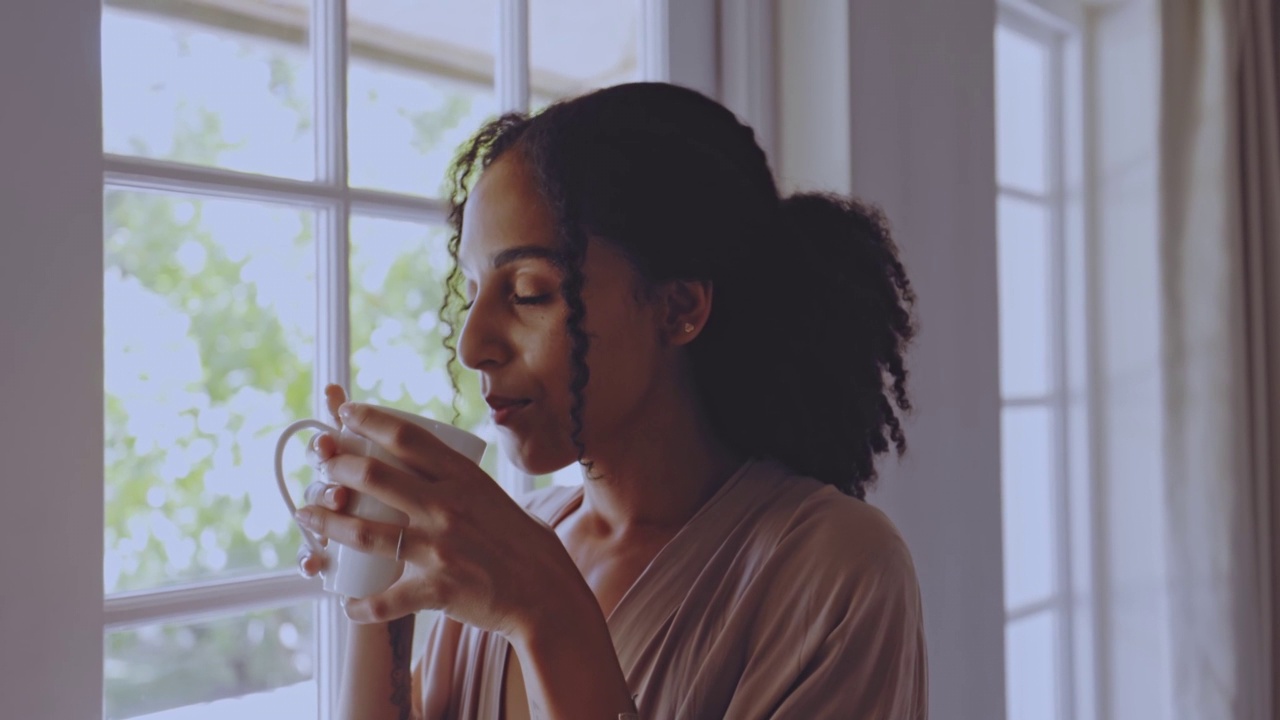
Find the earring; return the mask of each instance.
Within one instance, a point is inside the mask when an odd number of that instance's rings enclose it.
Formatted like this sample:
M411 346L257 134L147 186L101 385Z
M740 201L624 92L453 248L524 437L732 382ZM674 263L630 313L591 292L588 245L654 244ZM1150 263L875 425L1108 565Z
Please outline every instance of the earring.
M683 327L683 331L686 333L692 333L696 326L692 323L686 322Z

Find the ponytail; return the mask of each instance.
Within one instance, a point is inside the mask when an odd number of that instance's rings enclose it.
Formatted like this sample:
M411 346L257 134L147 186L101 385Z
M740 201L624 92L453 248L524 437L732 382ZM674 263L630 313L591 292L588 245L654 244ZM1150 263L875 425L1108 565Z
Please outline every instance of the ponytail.
M819 402L797 403L794 417L778 428L780 458L801 472L823 479L861 498L865 486L876 479L875 458L893 447L900 454L906 451L906 443L899 414L910 410L904 354L915 332L912 308L916 300L883 213L849 198L817 193L793 195L781 203L783 234L796 256L794 262L801 281L793 290L801 317L792 336L791 371L808 386L804 395ZM804 435L829 437L823 445L804 448Z
M914 296L882 213L857 201L830 194L804 193L781 200L769 233L755 244L757 260L719 278L715 306L706 333L690 346L696 384L714 425L730 445L746 453L776 459L797 473L818 479L860 499L877 477L875 458L893 449L900 454L907 448L900 415L910 410L904 353L915 332L912 311Z

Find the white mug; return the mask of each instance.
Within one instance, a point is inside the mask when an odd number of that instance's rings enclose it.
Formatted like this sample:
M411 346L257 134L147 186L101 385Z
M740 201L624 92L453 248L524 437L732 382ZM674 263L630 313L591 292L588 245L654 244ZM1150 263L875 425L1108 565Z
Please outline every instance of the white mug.
M365 553L336 542L337 553L329 553L314 534L299 524L304 539L314 553L328 556L327 566L323 574L323 587L326 591L354 598L362 598L382 592L393 584L402 571L402 563L391 558ZM344 427L340 430L320 421L309 419L296 422L284 429L278 441L275 454L275 473L280 492L291 513L296 516L297 509L288 491L283 472L283 453L288 440L299 431L307 428L334 434L340 453L372 457L402 470L413 472L378 445ZM486 442L473 434L445 423L391 408L378 407L382 410L429 431L452 449L478 464L485 450ZM369 520L407 527L408 516L371 496L349 489L349 499L344 510L346 514Z

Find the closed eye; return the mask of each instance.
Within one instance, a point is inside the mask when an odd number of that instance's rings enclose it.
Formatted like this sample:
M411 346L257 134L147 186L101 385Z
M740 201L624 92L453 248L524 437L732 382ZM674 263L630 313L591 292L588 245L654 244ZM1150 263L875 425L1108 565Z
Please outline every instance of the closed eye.
M512 303L519 305L537 305L544 304L550 300L552 296L549 294L543 294L539 295L532 295L528 296L512 295Z

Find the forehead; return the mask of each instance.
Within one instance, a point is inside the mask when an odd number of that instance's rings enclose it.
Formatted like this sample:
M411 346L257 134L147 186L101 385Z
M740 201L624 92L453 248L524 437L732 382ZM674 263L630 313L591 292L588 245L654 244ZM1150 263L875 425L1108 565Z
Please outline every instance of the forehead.
M508 248L519 246L555 247L554 218L538 190L522 159L517 152L508 152L484 171L468 198L464 211L458 260L465 269L478 270L488 263L489 259Z

